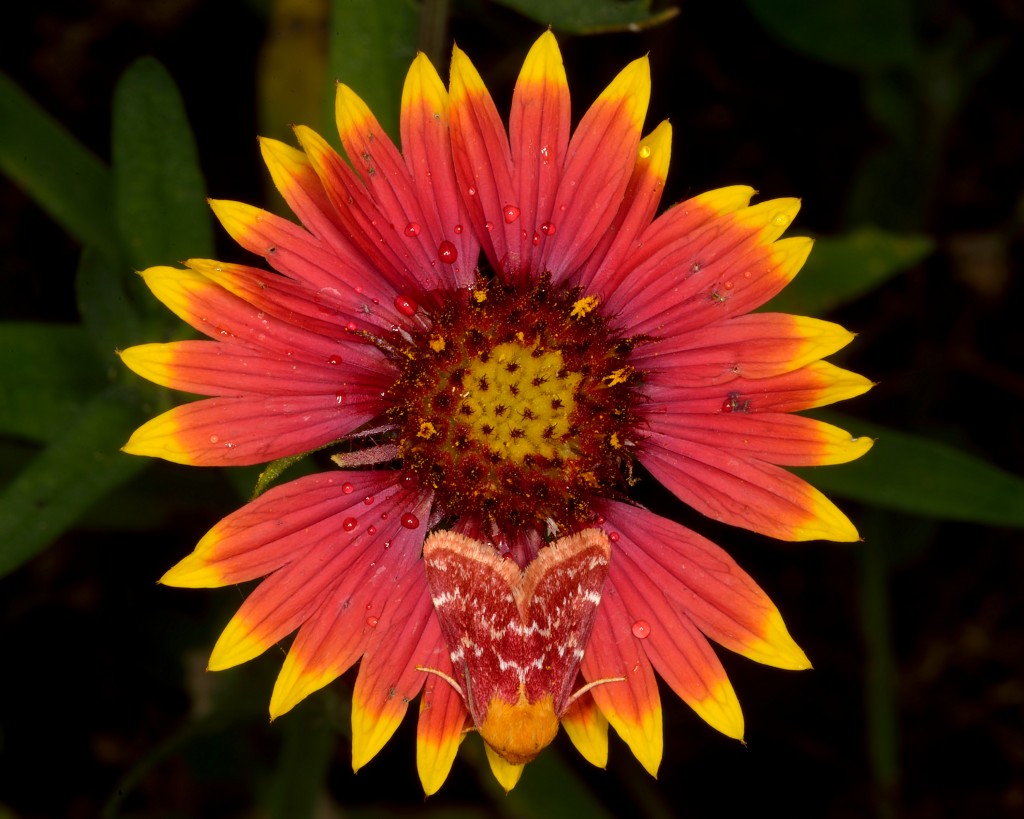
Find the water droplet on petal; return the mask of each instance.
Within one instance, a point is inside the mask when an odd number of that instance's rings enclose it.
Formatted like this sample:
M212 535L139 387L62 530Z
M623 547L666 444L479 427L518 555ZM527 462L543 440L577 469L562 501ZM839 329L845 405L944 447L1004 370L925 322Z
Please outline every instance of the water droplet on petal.
M342 485L342 490L344 494L351 494L354 490L354 486L351 482L347 482Z
M335 392L335 400L337 405L343 405L345 402L345 395L342 391Z
M614 543L619 541L620 537L620 533L612 531L608 535L609 540Z
M405 235L411 238L419 235L421 228L419 224L415 222L409 222L405 227L404 231Z
M730 290L734 288L734 282L730 280L729 280L723 283L723 289L728 290Z
M460 224L456 224L453 229L454 233L458 235L462 234L464 229L462 225Z
M772 221L775 225L784 227L789 224L791 220L790 216L784 213L779 213L774 216Z
M342 359L340 355L336 354L333 354L327 358L327 362L329 365L336 366L342 364Z
M329 288L322 288L314 294L314 302L320 311L327 314L336 314L339 309L339 305L341 298L341 294L337 289L328 287Z
M215 435L211 435L209 439L211 444L217 444L219 440L219 436Z
M353 322L348 322L346 325L346 329L351 332L355 332L357 328L357 325Z
M411 529L416 529L419 525L419 520L412 512L407 512L402 515L401 524L404 528Z
M406 316L412 316L416 313L418 306L414 300L406 296L395 296L394 303L395 308L402 314Z
M366 625L370 627L376 627L379 622L379 618L375 616L370 617L366 618Z
M549 221L540 224L540 229L541 233L549 236L554 234L556 231L555 225Z
M368 506L373 504L375 499L373 495L368 495L363 499L363 503Z
M438 257L443 263L451 265L458 259L458 251L454 244L446 240L441 242L438 248Z
M474 187L469 187L467 191L468 195L471 196L475 196L477 192L476 188Z
M486 221L484 225L485 228L488 232L492 231L494 227L493 222L489 221Z
M651 629L650 625L647 621L639 620L634 622L631 629L634 636L639 639L644 639L649 636Z
M400 482L403 488L409 489L414 488L418 485L418 478L414 471L406 471L401 475Z
M353 517L349 517L344 519L342 523L342 527L344 530L349 532L354 530L358 524L358 520Z
M521 211L517 206L511 205L506 205L503 209L503 216L506 223L511 224L517 220Z
M371 524L367 528L367 535L374 536L378 531L376 526Z
M638 153L640 158L644 159L648 158L651 154L651 147L647 145L643 145L639 147Z
M533 246L539 246L541 239L539 233L534 232L532 239Z

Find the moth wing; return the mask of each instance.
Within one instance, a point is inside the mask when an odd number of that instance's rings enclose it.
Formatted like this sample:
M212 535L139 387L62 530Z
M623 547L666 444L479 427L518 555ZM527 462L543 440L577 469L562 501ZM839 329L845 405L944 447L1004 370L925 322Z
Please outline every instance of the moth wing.
M515 656L519 651L514 645L521 617L514 590L522 580L520 570L513 561L502 559L492 547L461 534L445 531L431 533L424 543L423 554L427 581L441 629L450 653L456 676L462 684L468 710L478 728L484 722L488 705L496 694L510 702L517 701L519 694L519 677L502 666L504 658Z
M560 717L567 707L590 634L608 572L611 548L607 535L598 529L588 529L557 541L545 548L527 568L522 585L522 596L526 606L526 626L527 652L539 660L527 675L527 695L531 702L549 691L553 698L556 714Z

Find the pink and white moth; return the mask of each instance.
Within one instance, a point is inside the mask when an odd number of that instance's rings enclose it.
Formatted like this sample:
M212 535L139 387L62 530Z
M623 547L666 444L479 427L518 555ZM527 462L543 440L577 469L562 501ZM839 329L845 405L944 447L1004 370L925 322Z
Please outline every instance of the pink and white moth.
M550 543L522 572L513 560L501 558L493 547L463 535L446 531L435 532L426 539L423 550L427 581L457 680L432 669L421 669L442 675L461 694L475 726L488 746L508 762L521 765L533 759L557 734L560 719L578 696L602 680L573 691L608 571L611 549L607 535L598 529L588 529Z

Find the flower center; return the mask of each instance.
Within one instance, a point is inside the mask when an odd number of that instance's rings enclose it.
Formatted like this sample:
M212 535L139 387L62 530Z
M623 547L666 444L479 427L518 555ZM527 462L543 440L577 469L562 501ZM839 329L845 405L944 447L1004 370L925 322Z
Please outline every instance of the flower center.
M629 479L632 457L629 450L637 438L635 406L640 375L628 363L629 354L638 341L611 333L594 296L582 296L578 289L555 288L545 276L525 286L480 281L475 289L435 295L429 328L405 334L397 346L402 374L390 390L391 418L399 429L399 452L405 466L434 491L435 501L443 514L492 523L505 530L528 526L547 530L578 526L591 518L594 497L619 496Z

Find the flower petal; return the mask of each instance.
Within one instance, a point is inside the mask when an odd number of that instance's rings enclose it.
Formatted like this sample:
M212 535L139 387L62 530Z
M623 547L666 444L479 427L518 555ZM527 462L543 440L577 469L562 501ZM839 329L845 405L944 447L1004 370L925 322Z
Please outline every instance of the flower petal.
M365 498L386 495L398 480L398 473L388 470L331 472L308 475L272 488L219 522L200 540L194 551L166 573L159 582L166 585L191 588L224 586L254 579L268 574L306 554L320 553L325 562L335 548L339 528L344 529L344 520L366 509Z
M362 560L363 571L348 572L333 589L319 610L302 625L286 657L271 697L270 712L273 719L285 713L310 694L328 684L347 670L363 653L376 635L375 627L368 624L367 619L380 611L396 581L405 575L411 565L417 563L429 516L431 495L416 497L410 491L399 491L382 506L375 507L374 538Z
M411 174L417 197L423 209L424 222L420 227L435 250L446 240L455 248L455 262L451 265L453 278L460 287L472 284L480 249L476 232L472 230L468 211L459 194L451 148L448 111L449 103L447 91L433 66L425 55L419 54L412 63L403 89L401 113L401 134L404 157ZM412 232L418 226L406 224L405 231Z
M692 332L668 335L638 347L631 356L634 366L654 374L654 382L675 386L703 386L728 382L740 377L759 379L791 372L830 355L848 344L855 336L837 324L811 318L775 313L754 313L730 318Z
M873 440L865 437L855 438L844 430L817 420L785 413L751 413L736 411L714 415L701 413L676 413L670 412L650 414L648 421L651 430L678 440L711 447L744 459L755 459L784 466L812 466L845 463L859 458L871 448Z
M652 433L644 442L638 457L643 465L681 500L708 517L784 540L796 541L822 539L849 542L858 540L859 536L853 524L831 501L803 480L774 465L702 444L659 433Z
M744 724L739 702L723 667L705 638L691 621L671 605L665 595L621 550L609 576L622 598L635 634L639 631L644 637L644 649L658 673L681 699L712 727L735 739L742 739Z
M546 262L533 259L535 254L543 259L545 247L553 234L555 199L570 137L570 105L568 84L561 56L554 35L548 30L534 43L523 65L513 95L509 127L515 194L513 202L520 212L509 240L510 246L519 257L522 268L530 270L545 269Z
M799 271L811 249L811 239L798 238L775 241L799 210L799 200L779 198L717 217L695 232L680 236L660 247L654 242L631 260L631 270L620 272L621 282L609 302L608 309L617 314L622 310L632 332L656 336L683 333L759 307L783 288Z
M641 644L632 634L630 616L613 583L606 583L592 633L581 666L582 673L589 682L600 680L607 681L591 689L590 693L604 716L629 747L640 763L652 776L656 776L663 752L662 712L657 685L651 665Z
M805 669L811 667L806 657L789 635L776 606L724 550L688 529L639 507L613 502L602 506L602 512L607 519L606 528L617 530L616 549L635 564L635 572L645 574L672 603L707 636L727 648L755 661L786 669Z
M461 695L444 679L436 674L427 673L421 702L417 732L417 769L426 797L438 791L448 776L465 733L466 725L469 715ZM454 673L448 653L444 649L427 666L449 677Z
M645 409L651 415L671 409L680 413L709 414L734 412L757 413L763 412L782 413L796 412L823 406L860 395L872 388L873 383L861 375L840 368L828 362L815 361L798 369L775 376L760 378L737 377L725 384L712 384L698 387L678 386L672 382L671 375L665 370L649 372L645 386L651 401Z
M650 224L661 200L670 160L672 128L665 120L650 134L640 141L635 165L620 207L612 223L578 274L580 286L602 292L614 277L614 272L623 267L624 261L630 253L636 251L638 237ZM545 260L543 270L550 266Z
M389 381L380 375L371 375L365 368L341 367L342 357L337 354L333 365L328 359L321 364L270 355L262 351L255 351L240 343L190 340L160 344L146 344L129 348L119 353L124 364L137 374L155 383L174 389L210 396L237 396L251 394L270 396L332 394L343 403L350 394L348 390L355 384L358 391L372 393L386 389Z
M592 252L611 225L620 208L635 166L642 128L650 97L650 68L648 59L643 57L628 64L602 93L581 120L569 144L567 158L556 196L557 231L551 239L546 258L555 283L575 271Z
M513 789L520 779L525 766L521 764L515 764L507 761L491 748L488 744L484 742L484 749L488 763L495 778L507 793Z
M561 723L571 741L583 757L589 762L599 768L606 768L608 757L608 721L598 707L588 692L574 700L561 719Z
M416 667L435 663L437 656L446 650L437 620L432 614L432 606L422 567L418 561L410 564L407 573L390 592L380 616L371 615L366 624L376 623L378 638L369 645L362 659L353 693L352 718L352 770L357 771L371 760L391 737L402 721L410 701L418 694L424 683L424 674Z
M335 110L338 130L346 153L353 167L358 171L367 190L388 228L379 230L391 249L401 253L401 268L405 275L411 275L423 290L429 291L444 286L454 286L465 277L452 275L453 265L446 262L450 256L439 252L442 241L449 242L455 235L454 224L444 226L441 236L422 228L429 227L428 216L433 208L425 210L417 193L407 165L364 101L348 86L338 83ZM472 270L475 260L463 258L460 269L468 262ZM449 181L454 188L454 178Z
M379 414L382 408L379 394L352 392L344 394L340 402L334 395L252 396L210 398L178 406L152 419L137 429L122 448L127 453L161 458L176 463L199 466L234 466L264 463L278 458L311 451L337 440Z

